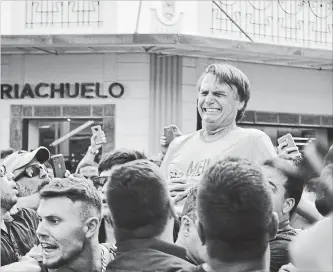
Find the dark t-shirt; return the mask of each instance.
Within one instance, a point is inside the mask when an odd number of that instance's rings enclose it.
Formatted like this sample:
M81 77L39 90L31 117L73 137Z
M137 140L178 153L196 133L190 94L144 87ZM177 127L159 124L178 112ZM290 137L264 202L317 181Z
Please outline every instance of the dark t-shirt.
M37 214L34 210L30 209L22 208L16 214L12 215L6 215L4 218L4 222L8 232L1 229L1 266L7 265L17 261L23 256L28 253L33 246L38 244L36 232L39 222Z
M130 271L163 271L172 272L203 271L201 270L197 270L197 267L190 263L186 259L186 251L185 249L174 244L167 243L157 239L134 239L132 240L124 241L117 244L117 251L116 258L108 265L107 272Z
M289 263L290 262L289 251L289 245L293 238L297 235L298 231L294 229L288 224L288 225L283 228L284 229L279 229L278 233L274 239L270 241L270 271L273 272L278 272L281 267L282 266Z

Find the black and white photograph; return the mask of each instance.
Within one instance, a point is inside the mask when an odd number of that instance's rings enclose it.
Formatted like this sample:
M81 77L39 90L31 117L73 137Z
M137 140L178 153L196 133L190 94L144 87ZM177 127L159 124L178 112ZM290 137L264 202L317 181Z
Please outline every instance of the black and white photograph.
M0 272L333 272L333 0L219 0L177 1L131 0L0 0L1 77L0 124L1 253Z

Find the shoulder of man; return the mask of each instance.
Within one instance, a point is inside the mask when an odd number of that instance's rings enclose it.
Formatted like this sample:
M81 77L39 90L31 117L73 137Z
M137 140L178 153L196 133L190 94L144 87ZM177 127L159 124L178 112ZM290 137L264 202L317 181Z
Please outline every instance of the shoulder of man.
M175 138L170 144L169 148L174 148L172 147L178 146L193 138L198 132L199 131L189 134L182 135L178 137Z
M24 220L31 222L37 228L38 223L39 221L37 212L35 210L28 208L18 208L16 212L17 213L15 213L11 215L14 219L14 220L17 218L21 218Z
M262 137L269 136L266 133L258 129L252 128L241 128L241 130L240 131L245 134L249 137L252 138Z
M137 249L126 252L119 255L111 262L109 264L107 268L107 272L120 271L153 271L176 272L192 272L197 271L195 266L187 261L178 257L160 251L156 249L148 248L143 249ZM199 269L198 272L202 272Z

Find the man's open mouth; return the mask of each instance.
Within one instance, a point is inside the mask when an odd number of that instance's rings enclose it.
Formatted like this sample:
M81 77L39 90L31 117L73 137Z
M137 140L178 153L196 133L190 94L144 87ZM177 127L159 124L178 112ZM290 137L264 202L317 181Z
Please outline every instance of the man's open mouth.
M219 108L203 108L203 111L208 113L221 112L221 109Z
M50 252L57 249L58 247L55 245L47 243L41 243L42 249L43 247L43 252L49 253Z

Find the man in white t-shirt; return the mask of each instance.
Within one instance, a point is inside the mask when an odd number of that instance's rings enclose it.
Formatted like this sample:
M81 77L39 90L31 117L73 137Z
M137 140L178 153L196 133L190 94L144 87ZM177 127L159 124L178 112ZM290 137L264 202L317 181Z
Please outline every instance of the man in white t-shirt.
M169 180L169 188L172 196L177 196L180 192L189 188L192 184L196 184L208 166L219 160L231 156L247 159L253 163L260 164L267 160L277 156L275 149L269 137L262 131L255 129L244 129L236 126L236 122L240 120L244 114L248 102L250 97L250 83L246 75L235 67L224 63L209 65L206 70L200 78L197 84L198 103L197 107L202 120L202 129L192 134L181 136L174 140L170 145L162 163L161 167L164 174Z

